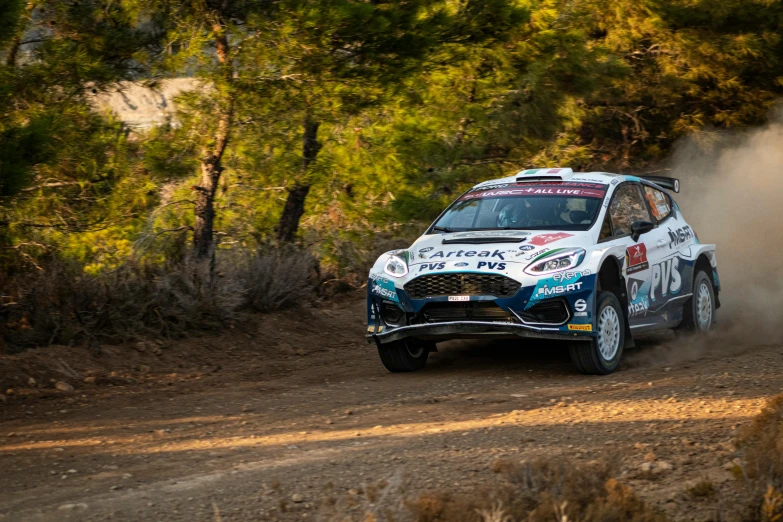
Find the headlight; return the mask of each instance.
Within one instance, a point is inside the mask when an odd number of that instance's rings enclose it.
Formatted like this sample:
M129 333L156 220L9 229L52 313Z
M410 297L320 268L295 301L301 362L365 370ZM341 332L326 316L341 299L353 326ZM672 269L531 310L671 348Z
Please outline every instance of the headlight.
M527 274L538 276L552 273L574 268L578 266L583 260L586 253L584 249L570 249L553 253L543 259L539 259L530 264L525 270Z
M385 273L393 277L399 278L404 276L408 274L408 266L405 260L397 255L392 255L387 261L384 269Z

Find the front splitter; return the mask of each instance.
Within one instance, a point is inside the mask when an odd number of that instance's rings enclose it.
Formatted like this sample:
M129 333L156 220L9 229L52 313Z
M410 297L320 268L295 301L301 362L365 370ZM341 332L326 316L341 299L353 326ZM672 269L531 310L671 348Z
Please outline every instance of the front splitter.
M578 341L590 341L594 334L583 332L561 332L556 329L546 328L503 322L458 321L454 322L434 323L399 327L378 333L370 333L366 335L367 342L381 344L412 337L423 340L436 341L465 338L502 338L517 337L543 339Z

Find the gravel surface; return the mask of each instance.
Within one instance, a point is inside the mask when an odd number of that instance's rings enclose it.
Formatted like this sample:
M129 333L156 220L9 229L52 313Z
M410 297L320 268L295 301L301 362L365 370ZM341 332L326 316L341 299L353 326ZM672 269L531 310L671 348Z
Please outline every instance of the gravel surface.
M783 348L776 346L742 347L724 345L720 337L699 343L677 342L667 334L640 342L640 348L627 352L622 369L609 377L587 377L575 373L562 346L551 344L456 342L442 344L421 373L389 374L381 366L374 348L363 341L363 301L353 299L307 311L273 315L219 337L104 349L103 355L72 348L54 348L3 358L0 369L8 382L27 382L8 389L0 410L0 521L221 521L318 519L319 504L329 495L361 497L378 480L404 479L409 496L428 490L471 490L498 480L491 467L497 459L526 460L556 456L581 461L614 459L621 478L641 496L678 520L731 520L744 492L729 470L736 455L731 442L737 428L760 410L766 398L783 390ZM714 483L718 496L693 499L687 489L704 478Z

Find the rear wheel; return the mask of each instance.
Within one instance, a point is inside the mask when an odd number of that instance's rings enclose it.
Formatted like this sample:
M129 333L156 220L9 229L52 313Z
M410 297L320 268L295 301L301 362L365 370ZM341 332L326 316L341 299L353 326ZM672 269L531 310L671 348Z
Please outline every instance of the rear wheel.
M425 366L431 347L426 343L421 342L414 339L404 339L401 340L379 345L378 348L380 358L385 368L391 372L410 372L418 370Z
M573 342L570 347L571 360L580 372L587 374L605 375L611 373L618 367L625 341L625 327L621 304L618 299L613 293L604 291L599 293L596 309L597 336L589 341Z
M714 289L710 277L703 271L699 269L694 278L693 295L684 306L683 313L683 320L676 329L677 333L688 334L692 334L705 333L711 329L715 321L715 300Z

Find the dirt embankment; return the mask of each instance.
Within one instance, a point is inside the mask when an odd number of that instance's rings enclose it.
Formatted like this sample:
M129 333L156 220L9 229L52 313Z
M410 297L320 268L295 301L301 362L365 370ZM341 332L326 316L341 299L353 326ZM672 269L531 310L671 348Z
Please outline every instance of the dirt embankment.
M383 479L403 482L409 495L443 488L467 492L497 480L491 465L498 459L525 460L553 456L580 462L615 459L621 479L658 508L681 520L714 520L719 510L730 521L745 492L728 469L736 455L731 443L735 428L757 413L767 397L783 389L783 349L774 346L734 348L717 338L700 344L678 344L666 335L647 341L628 355L621 371L606 378L576 375L562 349L554 344L446 343L420 374L389 374L381 367L374 349L363 341L363 300L354 298L315 309L271 315L220 337L206 337L169 344L105 348L95 355L84 349L55 347L0 359L0 377L13 391L0 406L0 520L214 520L218 512L222 521L293 520L316 517L322 499L339 494L366 503L371 484ZM694 499L688 488L706 478L716 486L715 495ZM73 391L53 389L52 378L72 385Z

